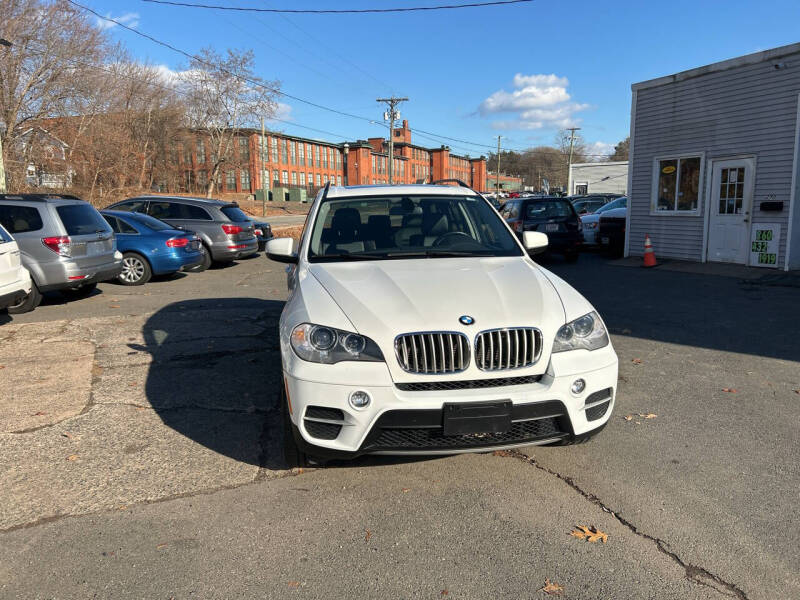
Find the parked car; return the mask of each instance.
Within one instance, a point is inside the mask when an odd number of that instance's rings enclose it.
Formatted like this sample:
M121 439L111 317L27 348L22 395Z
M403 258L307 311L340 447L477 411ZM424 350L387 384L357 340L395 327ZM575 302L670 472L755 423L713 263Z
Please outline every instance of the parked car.
M575 210L579 215L583 215L592 213L605 204L605 200L588 198L589 199L583 199L577 200L572 203Z
M466 187L425 185L324 187L311 206L308 228L299 248L290 237L267 242L267 256L295 267L290 294L279 321L283 381L280 385L287 443L286 452L290 464L308 457L352 457L367 453L422 454L480 451L524 445L579 442L597 433L608 420L614 401L619 363L602 320L590 303L569 285L532 261L527 254L545 250L548 236L539 231L524 231L519 240L483 197Z
M236 203L229 203L214 199L174 196L142 196L125 200L107 207L108 210L118 210L144 213L163 221L177 228L192 231L199 236L206 251L203 262L194 269L203 271L214 262L222 263L236 260L257 252L258 246L252 222Z
M622 255L624 250L627 216L627 207L621 207L606 211L600 215L597 236L602 247L606 249L611 253L615 255Z
M0 311L21 301L30 293L32 284L29 272L21 264L19 247L10 234L0 224Z
M627 197L623 196L612 201L600 207L593 213L581 215L581 220L583 228L584 244L585 247L597 245L600 243L597 237L597 231L600 215L609 210L627 207Z
M0 223L15 239L20 249L22 265L29 271L33 282L30 292L24 299L8 307L8 311L13 314L28 312L40 304L43 292L54 290L76 297L86 296L96 288L97 283L115 278L122 269L122 256L117 250L113 231L94 207L75 196L43 194L0 194Z
M153 275L168 275L203 262L205 251L197 234L183 230L178 230L166 223L144 214L110 210L104 210L100 212L116 234L118 250L123 253L122 270L117 279L121 284L133 286L146 284Z
M509 199L503 207L501 214L520 239L525 231L540 231L547 234L549 240L548 251L563 254L566 260L571 261L577 260L582 239L582 226L579 218L572 204L565 198L548 196L519 199Z
M258 244L258 251L264 251L267 241L273 238L273 236L270 224L265 222L253 220L254 231Z

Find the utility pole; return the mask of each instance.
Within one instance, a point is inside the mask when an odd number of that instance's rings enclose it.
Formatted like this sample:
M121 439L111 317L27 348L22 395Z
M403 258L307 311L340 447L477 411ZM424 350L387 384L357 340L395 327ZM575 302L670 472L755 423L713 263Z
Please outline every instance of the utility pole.
M570 137L569 157L568 162L567 194L567 195L571 195L571 168L573 156L573 149L575 137L575 131L580 130L580 128L577 127L567 128L567 130L571 132Z
M4 164L3 155L2 138L2 134L0 134L0 193L6 193L6 181ZM0 38L0 46L8 48L12 47L12 43L5 39Z
M500 186L499 182L500 172L500 145L502 136L498 135L497 138L497 149L496 182L496 198L500 199L499 198L499 194Z
M260 150L261 183L262 185L262 216L265 216L266 212L266 198L268 193L268 189L264 166L265 160L264 148L265 132L264 118L261 116L261 127Z
M385 120L389 120L390 124L389 131L389 163L388 170L389 184L393 185L393 170L394 148L393 137L395 120L399 118L400 114L394 109L401 102L409 100L405 97L399 98L393 96L389 98L379 98L375 100L378 102L386 103L390 109L385 114Z

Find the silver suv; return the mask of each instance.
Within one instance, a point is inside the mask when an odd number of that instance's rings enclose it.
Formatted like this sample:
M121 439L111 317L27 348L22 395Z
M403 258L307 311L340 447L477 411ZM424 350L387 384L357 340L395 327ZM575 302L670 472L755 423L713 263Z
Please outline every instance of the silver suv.
M144 213L179 228L192 231L200 237L207 251L203 263L193 270L202 270L210 266L211 262L228 262L254 254L258 249L258 242L255 235L253 223L236 203L229 203L214 199L174 196L143 196L125 200L107 207L110 210L118 210Z
M30 272L33 283L30 293L22 300L8 308L9 313L16 314L31 311L41 302L41 292L60 290L75 297L89 295L99 282L115 278L121 270L121 254L116 251L116 241L111 228L94 207L74 196L41 194L0 194L0 224L14 236L20 249L22 265Z

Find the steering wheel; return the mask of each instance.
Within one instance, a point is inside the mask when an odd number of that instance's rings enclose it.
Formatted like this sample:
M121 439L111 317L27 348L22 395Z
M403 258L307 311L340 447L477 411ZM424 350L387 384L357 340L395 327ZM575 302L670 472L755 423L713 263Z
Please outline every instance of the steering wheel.
M472 237L468 234L460 231L454 232L449 232L442 235L435 240L432 245L434 247L438 247L442 245L448 238L454 238L457 236L462 236L466 237L469 241L474 241Z

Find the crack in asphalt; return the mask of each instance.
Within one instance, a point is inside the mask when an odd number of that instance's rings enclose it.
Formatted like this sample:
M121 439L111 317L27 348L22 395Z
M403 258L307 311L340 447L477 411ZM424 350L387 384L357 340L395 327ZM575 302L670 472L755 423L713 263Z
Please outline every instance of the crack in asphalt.
M599 507L636 535L654 543L658 551L670 558L685 571L686 578L694 583L708 587L723 595L736 598L740 600L748 600L746 593L736 585L728 582L704 568L687 562L680 557L676 552L668 549L666 542L659 538L640 531L638 527L615 511L611 509L595 495L581 488L572 477L566 476L540 464L535 457L527 455L517 450L507 450L499 456L509 456L527 463L544 472L556 477L565 483L587 500Z

